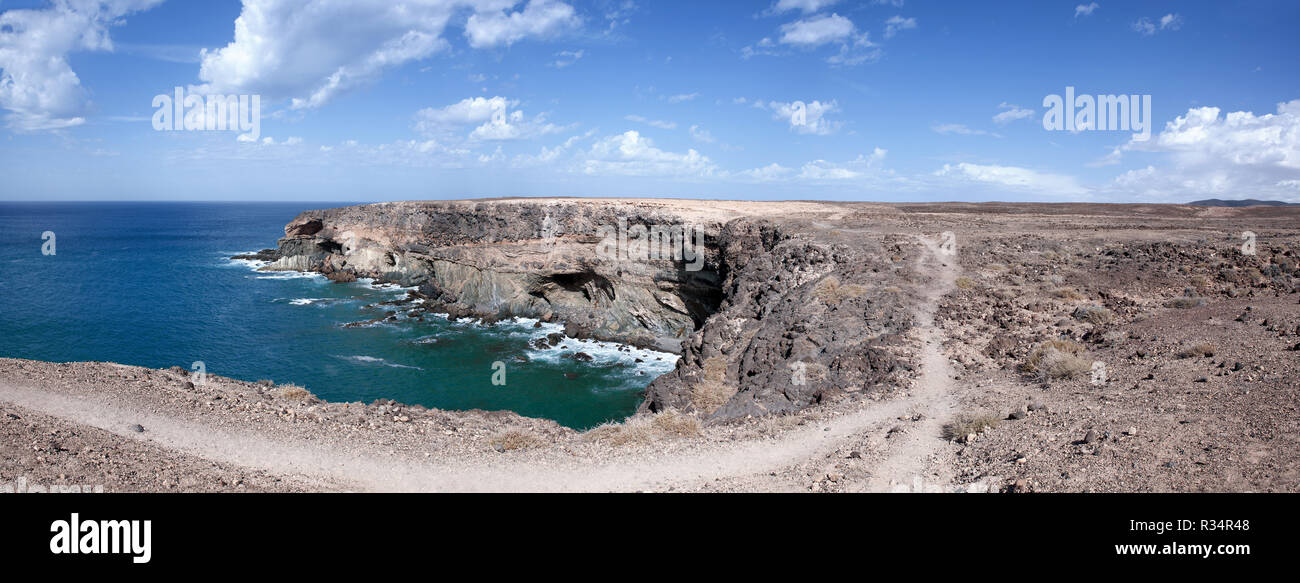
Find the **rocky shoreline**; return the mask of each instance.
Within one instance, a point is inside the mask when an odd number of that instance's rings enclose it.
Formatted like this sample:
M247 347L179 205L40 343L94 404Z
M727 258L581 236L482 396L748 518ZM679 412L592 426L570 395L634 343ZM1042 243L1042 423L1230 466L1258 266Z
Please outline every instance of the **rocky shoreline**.
M752 213L717 213L679 203L548 199L383 203L303 212L288 224L276 248L234 258L266 262L263 271L314 271L338 283L367 279L414 288L402 310L416 320L433 313L492 322L517 316L564 324L565 336L621 343L683 355L678 369L652 382L641 410L655 412L671 409L699 414L714 421L792 411L888 384L907 368L896 354L907 349L900 340L911 326L908 297L901 289L908 284L908 245L880 236L847 244ZM689 249L681 256L624 253L624 232L670 227L698 233L698 249ZM614 256L600 248L610 232L620 232ZM700 256L690 263L691 250Z

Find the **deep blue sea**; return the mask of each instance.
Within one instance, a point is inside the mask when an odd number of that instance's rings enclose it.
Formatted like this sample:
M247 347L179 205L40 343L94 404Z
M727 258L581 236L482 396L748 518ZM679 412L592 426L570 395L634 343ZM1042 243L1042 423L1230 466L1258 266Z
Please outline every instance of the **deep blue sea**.
M632 414L648 381L673 368L676 356L650 352L620 353L610 345L570 340L548 351L531 348L528 340L558 330L558 325L534 328L531 321L512 321L491 326L433 318L348 328L342 324L378 318L385 310L372 304L404 296L405 290L366 283L333 284L316 275L256 272L248 262L230 261L231 255L275 246L285 224L302 210L340 206L336 203L175 203L127 202L23 203L0 202L0 356L55 361L108 361L158 368L202 362L207 373L253 381L263 379L300 384L327 401L370 401L381 398L445 409L505 409L582 429ZM492 384L493 362L505 362L505 385ZM596 357L582 364L564 356L579 349ZM54 255L42 254L46 231L54 232Z

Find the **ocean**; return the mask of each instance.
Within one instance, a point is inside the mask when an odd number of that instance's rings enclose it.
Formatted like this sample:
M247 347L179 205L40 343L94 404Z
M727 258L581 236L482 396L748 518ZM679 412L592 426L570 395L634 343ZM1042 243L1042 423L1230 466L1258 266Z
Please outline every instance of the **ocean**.
M297 384L328 401L372 401L380 398L450 410L508 410L582 429L631 415L650 381L675 367L676 355L640 350L620 352L611 344L569 339L552 349L535 349L529 340L560 330L561 326L521 319L490 325L434 318L344 328L344 324L374 319L386 312L377 303L403 297L406 290L365 281L336 285L315 274L257 272L252 262L231 260L232 255L274 246L286 223L303 210L338 206L342 203L0 202L0 356L53 361L107 361L157 368L201 364L206 373L253 381L264 379ZM564 355L579 350L594 356L592 362L578 362ZM504 384L493 384L501 367L504 363Z

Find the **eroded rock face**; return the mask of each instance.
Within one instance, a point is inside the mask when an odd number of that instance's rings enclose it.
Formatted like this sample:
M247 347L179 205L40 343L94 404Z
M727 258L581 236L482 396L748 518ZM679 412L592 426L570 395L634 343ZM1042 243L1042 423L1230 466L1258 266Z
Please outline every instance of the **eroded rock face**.
M874 391L907 367L894 353L902 347L902 335L913 323L907 300L911 297L900 285L907 271L901 260L891 262L881 243L869 240L853 245L819 242L810 236L761 223L739 220L726 225L719 242L726 274L721 308L691 338L676 369L651 383L641 410L659 411L671 408L698 412L715 421L793 411L853 393Z
M496 318L523 316L565 323L567 335L631 343L683 354L676 370L651 382L642 410L680 409L718 420L791 411L857 392L870 392L895 379L900 370L901 336L911 325L903 246L882 237L847 243L795 224L745 216L690 223L661 206L627 201L450 201L385 203L305 212L291 222L279 244L279 258L263 269L317 271L338 282L364 277L417 287L431 309L457 316ZM629 257L621 239L610 256L608 233L637 227L676 225L701 230L700 261L663 254L660 259L637 258L635 244Z
M575 335L630 343L678 352L684 339L716 309L720 300L716 240L719 224L692 225L703 230L703 257L695 271L685 259L636 260L599 252L604 228L617 230L619 225L682 225L675 216L627 205L580 205L549 202L486 203L464 202L387 203L305 212L289 224L279 244L280 258L264 269L320 272L338 282L361 276L417 288L435 306L457 315L496 318L523 316L568 323Z

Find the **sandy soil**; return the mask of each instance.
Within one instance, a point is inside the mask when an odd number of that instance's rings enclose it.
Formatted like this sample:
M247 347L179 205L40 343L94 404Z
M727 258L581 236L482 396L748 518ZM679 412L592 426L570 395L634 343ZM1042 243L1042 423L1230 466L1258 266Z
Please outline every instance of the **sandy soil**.
M183 369L153 370L107 363L44 363L0 358L0 489L22 477L28 484L101 484L105 491L753 491L1295 491L1300 489L1300 351L1300 296L1291 278L1300 248L1300 212L1284 209L1203 209L1149 205L901 205L834 203L753 203L650 200L681 212L755 214L802 225L833 241L902 233L926 250L917 266L927 281L919 286L912 380L867 397L857 394L793 414L705 426L689 416L665 413L583 433L505 412L448 412L390 403L327 403L278 387L211 376L195 385ZM1059 378L1024 369L1034 350L1049 340L1076 342L1087 367ZM981 431L950 437L953 422L982 411L998 423ZM1259 233L1259 257L1234 256L1243 230ZM956 236L956 256L937 246L945 230ZM1102 362L1106 378L1096 383L1092 362Z

